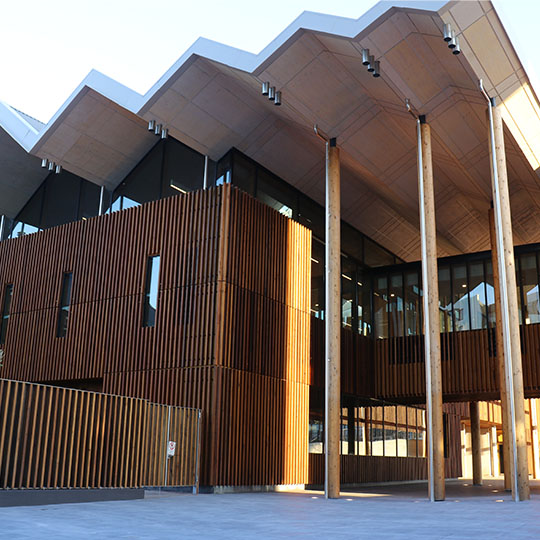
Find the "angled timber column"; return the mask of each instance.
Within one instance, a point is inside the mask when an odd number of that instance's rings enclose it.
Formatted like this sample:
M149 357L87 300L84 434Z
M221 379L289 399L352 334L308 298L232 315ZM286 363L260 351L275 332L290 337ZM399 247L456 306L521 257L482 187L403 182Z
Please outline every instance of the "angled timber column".
M436 233L432 156L430 127L426 122L425 116L420 116L417 122L418 132L419 209L420 213L421 237L425 351L427 432L428 432L428 473L429 497L431 501L445 500L444 455L443 415L442 406L442 384L440 342L439 302Z
M338 498L340 494L340 417L341 410L340 397L341 294L340 204L340 167L339 150L336 145L336 139L332 138L326 144L326 209L325 216L326 238L325 267L325 307L326 311L325 322L325 479L325 498Z
M501 304L501 317L503 333L505 370L508 407L508 420L511 448L512 494L515 501L528 500L530 497L525 422L524 397L518 305L510 204L502 118L500 108L495 106L495 100L491 99L488 107L491 166L497 248Z
M482 485L482 459L481 436L480 419L479 404L476 400L470 403L471 438L472 455L473 477L473 485Z
M508 400L506 384L504 353L504 346L501 309L500 284L498 266L497 243L495 229L494 212L492 207L489 211L490 237L492 265L495 307L496 325L495 329L497 361L500 385L500 393L503 439L504 486L506 491L511 491L512 487L512 479L511 481L512 470L510 458L511 454L511 435L509 431L508 406Z

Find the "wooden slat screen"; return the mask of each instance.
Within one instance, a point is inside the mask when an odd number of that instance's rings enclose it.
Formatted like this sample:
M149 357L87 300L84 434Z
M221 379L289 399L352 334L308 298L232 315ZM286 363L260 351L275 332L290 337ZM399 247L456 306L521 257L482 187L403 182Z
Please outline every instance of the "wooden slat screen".
M403 457L365 456L357 455L341 455L341 483L345 485L350 484L359 484L395 481L427 480L427 458ZM309 458L309 485L324 485L324 454L310 453ZM461 458L458 466L454 459L445 459L445 478L458 478L461 474Z
M203 409L201 485L237 485L303 483L307 477L309 369L311 231L229 185L156 201L119 212L0 242L0 284L13 283L14 292L0 377L74 387L82 381L93 381L93 390L145 399L157 403ZM156 326L142 326L146 262L153 255L161 256ZM66 338L55 337L62 273L73 272L72 299Z
M164 486L168 414L171 409L169 439L177 442L176 455L168 460L167 486L195 486L197 477L198 425L200 410L152 404L145 400L0 379L0 489L35 488L86 488Z

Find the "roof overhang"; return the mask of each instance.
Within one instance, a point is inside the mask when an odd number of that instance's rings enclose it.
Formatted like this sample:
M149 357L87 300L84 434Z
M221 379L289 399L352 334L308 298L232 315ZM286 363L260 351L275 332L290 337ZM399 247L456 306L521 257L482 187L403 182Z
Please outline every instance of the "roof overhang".
M156 141L146 128L146 122L153 118L167 126L171 135L216 160L233 145L318 201L324 202L324 148L312 132L315 122L327 134L337 137L342 151L342 215L347 221L407 260L419 258L415 125L403 103L407 97L418 112L426 114L432 127L440 255L447 255L489 248L487 213L491 199L485 101L477 86L481 77L488 92L502 102L507 129L507 148L516 244L540 241L540 229L536 223L540 201L538 166L540 162L540 109L524 70L490 2L381 2L357 20L311 13L304 13L262 51L255 55L200 38L143 97L98 72L91 72L46 126L38 130L6 106L0 108L0 125L29 153L28 160L45 157L94 182L113 188ZM450 22L460 37L463 55L453 56L442 39L443 22ZM382 77L374 79L361 64L361 49L367 48L380 60ZM277 108L260 94L260 83L268 81L282 92L283 105ZM16 190L29 197L31 191L16 182ZM7 206L0 203L0 212L12 214Z

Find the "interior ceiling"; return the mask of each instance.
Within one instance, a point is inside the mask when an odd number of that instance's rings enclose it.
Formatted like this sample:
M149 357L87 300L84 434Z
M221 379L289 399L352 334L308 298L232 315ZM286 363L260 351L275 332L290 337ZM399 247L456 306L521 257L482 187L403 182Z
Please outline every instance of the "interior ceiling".
M485 99L477 89L480 75L492 96L510 91L523 81L524 74L508 41L505 62L494 62L484 51L490 38L500 43L502 28L489 2L459 2L440 14L417 10L392 8L354 39L300 30L252 74L197 56L170 78L139 117L89 89L65 112L62 119L33 152L62 163L68 170L112 189L157 140L146 129L146 120L155 119L169 128L170 135L217 160L233 145L314 199L324 204L324 143L313 134L314 123L328 136L337 137L342 157L342 218L404 259L420 259L418 216L415 119L405 109L405 97L420 114L425 114L432 129L439 256L489 249L488 212L491 194ZM540 242L539 212L540 192L539 179L509 131L505 130L515 244ZM452 55L442 38L443 18L461 30L463 55ZM361 63L361 49L368 48L380 61L381 77L375 79ZM262 81L268 81L282 92L282 107L277 107L260 93ZM472 49L470 44L483 31L485 37Z

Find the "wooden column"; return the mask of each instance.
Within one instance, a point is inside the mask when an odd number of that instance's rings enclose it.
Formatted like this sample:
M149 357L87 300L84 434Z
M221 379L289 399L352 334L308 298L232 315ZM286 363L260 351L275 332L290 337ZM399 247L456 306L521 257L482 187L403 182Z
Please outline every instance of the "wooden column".
M482 485L482 453L481 436L480 421L479 406L478 402L470 402L471 439L472 460L473 476L473 485Z
M490 121L490 135L492 164L491 168L492 178L496 236L498 251L498 263L500 286L506 385L508 397L508 416L511 441L512 494L515 501L527 500L530 498L525 423L524 398L518 304L510 203L504 143L503 123L500 109L492 99L489 107Z
M341 297L341 261L340 238L340 169L339 150L336 145L336 139L332 138L326 145L326 211L325 215L326 235L325 270L325 424L325 498L339 498L340 492L340 415L341 411L340 396L341 391L340 385Z
M440 343L439 301L438 282L435 209L430 127L426 122L425 116L420 116L418 123L419 198L422 256L423 311L425 343L426 397L428 447L427 449L428 463L429 498L433 501L445 500L444 455L443 415L442 406L442 385Z
M495 307L495 315L496 323L495 328L497 364L500 384L500 393L503 439L504 486L506 491L511 491L512 487L512 468L510 460L511 454L511 435L509 431L508 404L508 399L506 387L506 383L504 353L504 346L501 307L500 286L498 266L497 243L496 239L494 214L493 207L489 211L489 217L491 252Z

